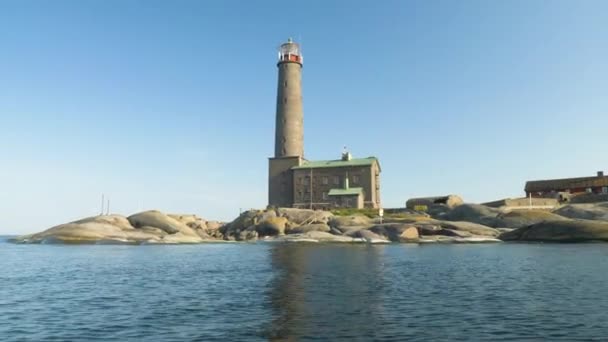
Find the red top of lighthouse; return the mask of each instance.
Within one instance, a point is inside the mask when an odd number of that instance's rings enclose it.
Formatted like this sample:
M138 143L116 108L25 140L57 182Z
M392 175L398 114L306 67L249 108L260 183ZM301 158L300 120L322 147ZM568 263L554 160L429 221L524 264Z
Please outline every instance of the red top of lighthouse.
M278 64L286 62L293 62L302 65L303 61L303 58L300 51L300 47L298 43L293 42L290 37L287 42L283 44L279 47L278 56Z

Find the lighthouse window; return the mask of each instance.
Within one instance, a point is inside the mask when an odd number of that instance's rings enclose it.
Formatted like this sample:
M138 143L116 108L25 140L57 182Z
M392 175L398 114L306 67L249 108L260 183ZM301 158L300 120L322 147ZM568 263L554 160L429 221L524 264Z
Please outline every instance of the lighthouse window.
M287 97L283 98L283 103L285 104L287 102L287 98L285 98Z
M287 87L288 84L287 81L284 81L284 87Z

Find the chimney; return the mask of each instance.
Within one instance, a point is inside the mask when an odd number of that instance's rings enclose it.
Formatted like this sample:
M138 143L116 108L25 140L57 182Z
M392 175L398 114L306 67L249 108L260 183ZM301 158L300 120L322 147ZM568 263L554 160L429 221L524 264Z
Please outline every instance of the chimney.
M597 177L604 177L604 172L602 171L598 171L597 173Z

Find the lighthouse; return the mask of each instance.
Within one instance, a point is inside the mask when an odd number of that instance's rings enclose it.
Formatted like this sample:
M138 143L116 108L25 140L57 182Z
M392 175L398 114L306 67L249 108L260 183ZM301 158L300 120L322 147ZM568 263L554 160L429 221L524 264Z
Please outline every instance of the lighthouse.
M278 81L276 111L275 134L275 158L288 157L303 157L303 118L302 97L301 76L303 59L298 44L289 39L286 43L282 44L279 48L278 55Z
M349 152L345 151L339 160L304 160L303 135L302 75L303 59L300 46L290 39L279 46L277 66L278 70L278 79L275 120L274 156L269 158L268 195L268 205L274 207L287 207L313 209L350 208L380 208L380 164L378 158L372 156L365 158L353 158Z
M281 44L278 50L278 59L277 63L278 73L275 126L275 147L274 157L270 158L269 163L269 205L280 207L291 207L293 203L293 180L291 168L302 164L303 156L303 114L301 78L303 63L303 58L299 45L290 38L286 43Z

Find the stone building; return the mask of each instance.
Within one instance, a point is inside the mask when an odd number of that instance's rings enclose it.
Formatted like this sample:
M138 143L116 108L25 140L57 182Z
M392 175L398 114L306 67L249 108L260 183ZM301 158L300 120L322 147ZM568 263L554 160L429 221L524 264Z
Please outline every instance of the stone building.
M377 158L373 157L353 159L349 152L344 152L341 159L322 161L305 161L291 169L294 185L293 207L304 208L323 208L327 209L340 207L355 208L378 208L380 204L380 175L381 169Z
M353 159L350 153L344 152L341 158L336 160L312 161L304 159L303 142L303 117L301 83L301 73L303 61L299 45L290 40L280 46L278 56L278 82L275 125L275 156L269 159L269 205L279 207L316 208L322 209L339 208L380 208L380 165L376 157Z

